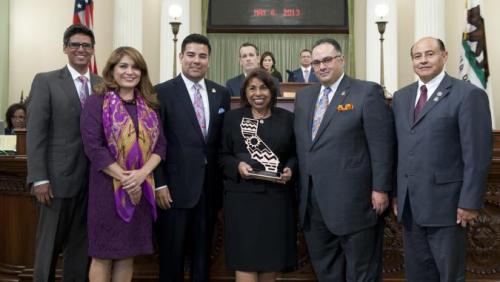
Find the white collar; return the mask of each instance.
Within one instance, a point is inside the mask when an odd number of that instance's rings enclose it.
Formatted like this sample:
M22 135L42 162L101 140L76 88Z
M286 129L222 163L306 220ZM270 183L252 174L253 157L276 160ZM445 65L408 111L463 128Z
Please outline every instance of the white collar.
M79 77L83 75L81 74L69 64L67 64L67 67L71 75L73 80L75 80ZM88 67L87 70L85 74L83 74L88 80L89 82L90 80L90 73Z

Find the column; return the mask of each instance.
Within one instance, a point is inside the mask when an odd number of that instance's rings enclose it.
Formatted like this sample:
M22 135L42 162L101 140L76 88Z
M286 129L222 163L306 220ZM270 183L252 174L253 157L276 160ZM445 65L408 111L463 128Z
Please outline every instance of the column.
M143 30L143 5L142 0L120 0L118 1L114 1L114 22L113 45L114 49L121 46L131 46L142 52Z
M444 40L445 38L445 0L415 0L415 40L419 39L426 36L430 36L440 38Z

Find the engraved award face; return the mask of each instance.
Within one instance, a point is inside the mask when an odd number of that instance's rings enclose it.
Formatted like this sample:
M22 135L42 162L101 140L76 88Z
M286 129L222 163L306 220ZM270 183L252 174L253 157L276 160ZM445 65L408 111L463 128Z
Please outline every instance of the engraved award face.
M257 134L259 122L257 119L243 118L240 127L247 149L250 154L252 159L255 160L264 166L265 170L256 170L251 174L253 178L270 181L275 181L280 179L281 175L278 171L278 167L280 163L279 159L274 153Z

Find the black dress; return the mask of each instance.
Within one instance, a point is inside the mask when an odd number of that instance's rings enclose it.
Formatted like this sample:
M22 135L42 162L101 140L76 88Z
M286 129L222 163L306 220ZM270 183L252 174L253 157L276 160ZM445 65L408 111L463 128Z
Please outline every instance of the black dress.
M224 172L224 204L226 265L230 269L244 271L263 271L268 272L289 270L296 266L297 262L295 200L294 182L290 181L286 185L259 180L246 180L241 178L238 171L238 165L240 161L244 161L253 167L261 165L256 161L251 159L245 144L240 128L240 124L243 117L252 117L250 108L246 107L227 112L224 121L222 147L222 161ZM295 146L293 130L293 114L283 109L273 108L271 116L259 124L257 134L278 157L281 162L277 170L282 171L285 166L292 169L294 176L296 172L296 163Z

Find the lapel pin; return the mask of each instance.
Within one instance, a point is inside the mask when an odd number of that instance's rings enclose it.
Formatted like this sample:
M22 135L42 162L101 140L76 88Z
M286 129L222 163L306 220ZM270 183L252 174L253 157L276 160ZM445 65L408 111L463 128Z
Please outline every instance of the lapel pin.
M436 96L433 100L433 101L438 102L439 100L438 96L437 98ZM439 94L439 93L438 92L438 94Z
M438 98L439 97L440 97L444 94L440 91L436 94Z
M212 88L211 92L214 93L216 93L216 89L214 88Z
M342 91L340 95L343 96L345 96L345 91Z

